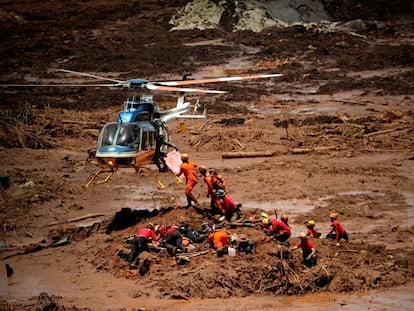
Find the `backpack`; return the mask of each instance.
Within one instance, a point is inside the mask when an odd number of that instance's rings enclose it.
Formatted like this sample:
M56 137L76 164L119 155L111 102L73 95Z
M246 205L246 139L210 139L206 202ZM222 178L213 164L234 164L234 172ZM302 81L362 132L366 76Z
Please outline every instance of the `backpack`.
M218 190L224 190L226 189L226 185L224 180L222 174L219 174L216 170L212 170L210 173L210 174L212 178L212 183L213 189Z

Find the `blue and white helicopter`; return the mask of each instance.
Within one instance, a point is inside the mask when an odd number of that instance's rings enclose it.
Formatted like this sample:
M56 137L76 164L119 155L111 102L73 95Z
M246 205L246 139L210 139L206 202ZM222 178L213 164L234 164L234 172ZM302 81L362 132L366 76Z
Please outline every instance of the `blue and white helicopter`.
M169 147L175 146L171 143L167 123L173 119L196 118L206 118L206 109L201 115L196 112L201 107L198 101L193 105L185 101L183 93L221 94L226 93L226 91L185 87L190 85L220 82L231 82L263 78L279 77L283 74L261 74L187 80L184 75L182 80L152 82L144 79L118 80L81 72L64 69L59 69L55 71L83 76L110 82L102 84L56 85L52 86L73 86L116 87L134 90L143 89L153 91L177 92L179 96L175 107L167 110L161 110L151 95L134 96L131 100L124 101L124 110L119 112L116 121L106 123L101 130L98 138L95 156L99 166L98 170L90 177L85 186L90 187L93 183L97 184L107 182L119 168L133 168L137 171L149 164L157 164L160 171L167 171L172 168L167 167L164 158ZM98 180L98 176L104 172L110 172L106 177ZM13 85L17 86L50 86L52 85ZM192 108L193 114L185 114ZM156 179L160 187L164 187L160 181Z

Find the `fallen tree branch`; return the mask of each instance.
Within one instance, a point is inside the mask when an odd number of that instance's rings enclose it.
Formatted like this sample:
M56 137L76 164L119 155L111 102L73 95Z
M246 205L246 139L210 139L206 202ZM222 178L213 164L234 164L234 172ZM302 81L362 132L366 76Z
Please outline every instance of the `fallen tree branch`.
M110 215L108 214L101 213L99 214L90 214L78 217L63 221L57 222L55 222L48 224L48 226L52 226L62 224L75 222L90 218L93 218L105 216Z
M222 153L222 159L237 158L256 157L270 157L275 155L276 154L275 152L267 151L247 152L226 152Z
M306 148L292 148L291 152L293 153L291 154L304 154L312 152L328 151L333 150L338 150L340 149L336 146L327 146L329 147L324 147Z

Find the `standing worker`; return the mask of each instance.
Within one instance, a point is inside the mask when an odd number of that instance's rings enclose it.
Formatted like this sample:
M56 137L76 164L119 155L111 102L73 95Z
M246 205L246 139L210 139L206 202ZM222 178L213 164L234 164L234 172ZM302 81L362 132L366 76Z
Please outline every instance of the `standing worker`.
M175 175L179 177L180 175L184 174L186 181L186 186L185 193L188 205L185 207L189 208L191 206L193 201L197 207L198 203L198 202L192 192L193 189L198 182L198 179L196 173L197 164L195 162L189 161L189 157L187 153L183 153L181 156L182 163L179 172Z
M336 213L331 213L329 217L330 217L331 223L331 227L332 227L331 231L327 234L326 238L329 239L335 239L338 243L342 238L348 241L348 235L343 225L337 220L338 218L338 214Z
M179 150L178 149L175 145L170 142L165 138L164 133L166 127L165 123L158 119L153 122L153 124L156 130L156 145L153 160L157 167L160 173L161 172L166 172L171 169L167 165L165 157L167 156L167 154L164 150L164 146L173 148L177 151Z
M211 198L211 208L213 212L213 214L223 214L223 208L221 200L216 194L216 193L213 182L214 182L212 174L210 173L204 165L200 165L199 170L200 174L204 177L204 181L207 186L207 198Z
M302 257L304 265L308 267L311 267L317 264L317 253L313 242L309 240L306 233L302 232L299 234L300 240L292 249L292 250L296 250L300 247L302 250Z
M148 242L152 240L153 241L158 241L155 233L153 224L149 224L144 228L140 229L135 235L132 241L131 246L131 252L128 260L130 264L130 268L136 268L139 263L139 254L145 251L149 252Z

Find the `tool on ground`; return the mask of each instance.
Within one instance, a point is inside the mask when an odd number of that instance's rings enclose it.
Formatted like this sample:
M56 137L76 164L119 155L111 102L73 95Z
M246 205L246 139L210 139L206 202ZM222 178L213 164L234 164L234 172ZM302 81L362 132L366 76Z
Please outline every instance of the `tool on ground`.
M229 225L231 229L238 227L254 227L258 224L256 224L249 222L231 222Z
M175 257L176 262L179 264L185 264L185 263L190 261L191 258L199 256L210 253L214 253L216 251L208 249L210 250L199 251L201 252L190 253L177 255Z

